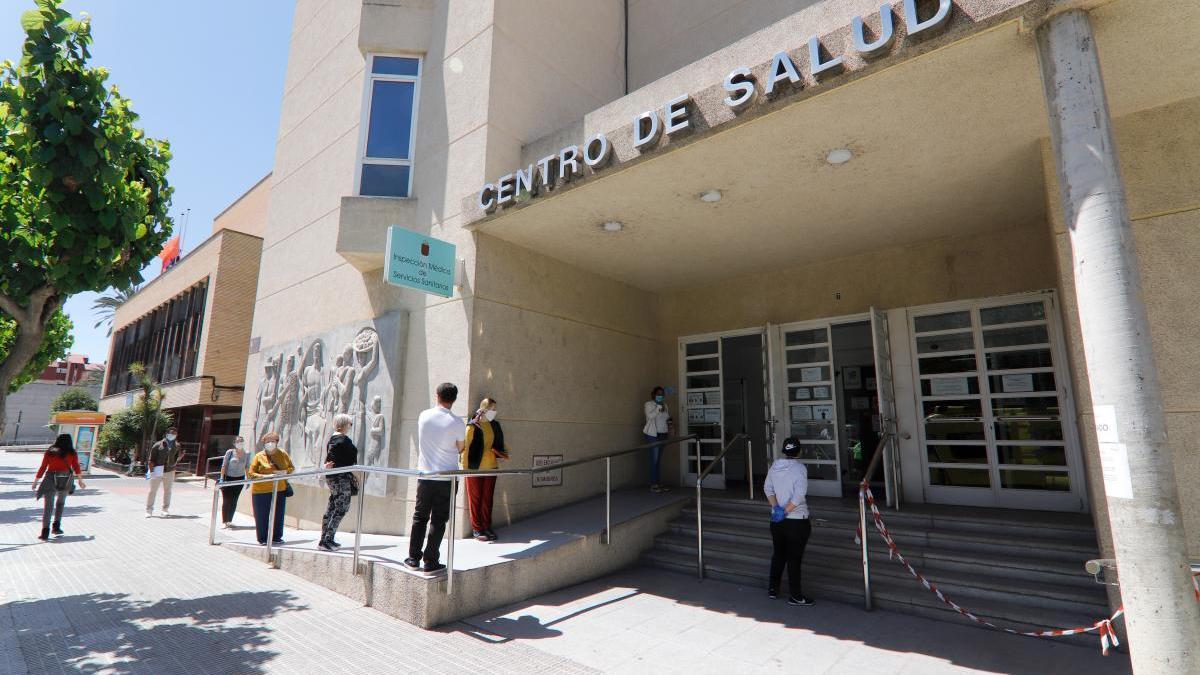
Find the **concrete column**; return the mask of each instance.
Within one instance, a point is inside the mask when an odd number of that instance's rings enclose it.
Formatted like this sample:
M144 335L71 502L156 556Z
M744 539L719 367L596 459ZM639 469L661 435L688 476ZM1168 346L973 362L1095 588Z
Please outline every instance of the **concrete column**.
M1165 418L1157 379L1132 232L1094 36L1087 12L1073 9L1049 18L1037 31L1038 52L1065 221L1068 226L1088 376L1093 401L1107 501L1134 670L1139 673L1200 673L1200 607L1193 595L1173 465L1167 442Z

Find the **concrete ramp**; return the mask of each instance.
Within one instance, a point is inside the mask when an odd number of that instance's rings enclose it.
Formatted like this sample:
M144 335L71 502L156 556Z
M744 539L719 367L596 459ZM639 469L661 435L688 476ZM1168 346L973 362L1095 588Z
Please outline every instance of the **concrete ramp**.
M446 594L446 574L431 576L404 567L409 541L407 537L363 534L359 576L353 571L353 532L343 532L337 537L343 551L329 554L316 548L319 532L286 528L284 545L273 548L274 563L278 568L324 586L399 619L426 629L611 573L636 562L684 509L686 493L653 494L639 488L612 494L612 545L603 544L604 500L603 494L497 530L500 540L489 544L465 538L456 541L453 595ZM255 542L252 517L238 513L234 530L218 530L218 544L267 562L266 549ZM441 547L443 564L448 562L446 541Z

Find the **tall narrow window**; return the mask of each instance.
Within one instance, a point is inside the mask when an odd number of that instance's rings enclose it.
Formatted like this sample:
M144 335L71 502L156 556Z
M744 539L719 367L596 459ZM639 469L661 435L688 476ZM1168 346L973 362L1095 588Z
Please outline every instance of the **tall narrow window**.
M421 60L416 57L372 55L370 59L366 98L365 135L362 147L358 181L358 194L365 196L409 197L411 192L412 160Z

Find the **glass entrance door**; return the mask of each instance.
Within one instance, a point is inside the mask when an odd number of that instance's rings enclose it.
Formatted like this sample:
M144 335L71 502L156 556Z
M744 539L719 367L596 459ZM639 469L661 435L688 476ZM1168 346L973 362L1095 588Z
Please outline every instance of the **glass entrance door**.
M782 384L785 390L783 423L788 436L796 437L801 443L801 460L805 463L808 474L809 495L841 496L838 421L829 322L809 323L780 326L783 375Z
M682 431L683 435L694 434L699 435L699 466L701 471L707 468L723 448L724 428L723 381L721 339L707 336L698 338L684 338L680 340L681 359L683 420ZM697 443L685 443L683 472L685 485L694 487L698 478ZM718 465L706 478L704 484L706 488L725 489L724 469Z
M1003 507L1086 511L1079 470L1078 442L1073 433L1071 402L1065 376L1058 370L1065 357L1050 294L975 302L910 311L919 409L926 498L931 502Z

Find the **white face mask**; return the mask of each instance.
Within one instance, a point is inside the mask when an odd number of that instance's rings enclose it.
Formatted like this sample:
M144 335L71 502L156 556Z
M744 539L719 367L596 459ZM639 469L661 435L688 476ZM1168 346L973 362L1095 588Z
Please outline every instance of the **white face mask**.
M235 448L241 451L244 447L244 442L242 441L236 441L235 444Z
M485 418L490 422L495 420L497 414L497 410L487 410L485 413Z
M277 446L276 442L271 441L264 443L264 449L268 451L274 450Z
M167 434L166 436L166 440L170 441L174 441L176 439L176 435L174 434Z

